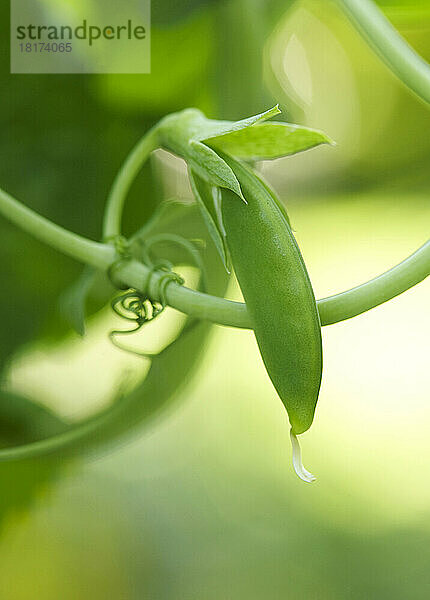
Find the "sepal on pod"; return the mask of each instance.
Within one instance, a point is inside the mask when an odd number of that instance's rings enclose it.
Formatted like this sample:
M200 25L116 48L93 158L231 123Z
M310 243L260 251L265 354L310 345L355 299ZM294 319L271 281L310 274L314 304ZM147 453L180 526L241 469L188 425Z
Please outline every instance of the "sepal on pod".
M216 193L221 188L229 189L246 203L238 179L231 168L219 153L224 152L234 157L249 160L257 160L272 159L297 153L323 143L332 143L330 139L320 131L292 124L266 121L281 112L278 105L264 112L238 121L209 120L202 112L194 108L175 113L164 118L157 127L158 139L161 147L183 158L188 164L192 188L203 217L225 267L229 271L224 229L219 207L216 202Z

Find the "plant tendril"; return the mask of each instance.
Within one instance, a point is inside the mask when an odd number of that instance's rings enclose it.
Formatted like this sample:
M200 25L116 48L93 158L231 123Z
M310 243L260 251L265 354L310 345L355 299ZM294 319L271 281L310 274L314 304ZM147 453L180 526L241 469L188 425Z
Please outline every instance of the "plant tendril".
M179 235L170 233L164 233L151 236L145 240L137 238L135 240L141 247L143 261L149 264L152 264L152 260L150 255L150 251L153 246L159 243L172 243L184 249L190 257L195 266L200 270L201 276L201 283L200 287L201 291L206 292L207 286L207 271L200 252L194 243ZM172 264L168 261L163 261L167 264L169 264L170 268L173 268Z
M151 248L158 243L169 242L179 246L186 251L195 265L201 271L201 289L206 290L206 275L204 263L199 251L193 243L179 235L166 233L154 235L146 239L135 239L134 241L139 243L141 254L141 259L149 268L143 287L144 293L133 288L125 287L119 282L115 280L115 271L122 266L125 261L132 259L133 255L131 248L132 244L125 238L121 236L111 236L109 239L113 244L120 257L107 270L108 276L114 286L126 292L117 296L111 302L112 310L121 318L135 323L135 328L128 330L113 330L109 333L109 337L113 344L119 348L135 355L150 358L158 353L140 352L122 345L116 338L117 336L130 335L139 331L145 323L150 322L162 313L167 304L166 291L168 284L174 281L180 285L184 285L184 279L177 273L173 272L174 264L166 259L158 258L156 263L151 255ZM161 271L162 275L157 280L157 291L151 290L153 295L159 299L153 300L150 293L152 276Z
M167 304L166 297L166 289L169 283L173 281L181 285L184 283L184 279L178 274L171 271L169 266L164 263L151 266L144 288L148 290L152 276L155 272L164 271L163 275L158 279L158 301L153 300L146 294L142 294L136 290L132 289L114 298L111 303L112 310L119 316L124 319L135 323L135 328L128 330L112 330L109 334L109 338L114 345L120 349L135 355L148 358L155 356L158 353L141 352L122 345L116 338L118 336L130 335L137 332L147 323L153 320L163 312Z
M135 323L135 328L128 330L112 330L109 334L110 341L120 349L141 357L152 357L157 353L141 352L124 346L116 340L117 336L131 335L137 332L147 323L153 320L163 312L167 304L166 291L167 285L173 281L181 285L185 282L179 274L173 272L173 265L169 260L160 259L156 264L151 260L150 253L151 242L142 244L143 259L150 267L143 288L146 292L145 294L127 287L125 293L116 296L111 303L112 310L121 318ZM114 285L123 289L114 279L115 271L124 261L132 258L129 241L121 236L112 236L111 240L120 258L108 268L108 276ZM153 300L150 295L151 280L154 272L164 272L157 282L158 288L157 294L158 300Z

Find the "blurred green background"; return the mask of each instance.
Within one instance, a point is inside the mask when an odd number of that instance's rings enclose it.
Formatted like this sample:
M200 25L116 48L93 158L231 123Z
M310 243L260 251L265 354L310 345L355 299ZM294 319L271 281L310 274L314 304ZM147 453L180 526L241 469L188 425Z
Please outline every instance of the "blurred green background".
M179 353L171 370L161 371L159 381L178 388L156 419L143 419L132 438L102 446L101 452L0 464L0 596L1 600L65 599L248 600L427 599L430 593L430 470L428 341L430 335L428 282L353 320L323 328L325 374L314 427L302 439L305 464L319 479L309 487L292 473L287 417L263 369L252 333L217 327L187 351L197 367L192 377ZM149 126L167 113L195 105L216 118L243 118L279 102L286 119L322 129L339 144L260 166L287 206L318 298L360 283L399 262L427 239L430 221L430 112L380 63L332 2L277 0L158 0L152 3L152 74L137 76L9 75L8 9L1 3L1 138L0 186L60 225L96 239L100 238L103 209L108 189L123 158ZM97 293L92 295L87 337L82 340L68 330L58 311L58 297L78 276L81 266L38 243L0 218L0 274L2 392L0 398L0 439L3 447L48 437L110 405L123 378L140 383L149 363L121 352L108 343L107 335L115 321ZM160 151L135 182L127 207L124 226L129 233L146 219L160 199L176 196L191 198L182 162ZM430 60L430 1L383 0L385 13L419 53ZM142 333L142 345L154 343L176 326L177 316L168 313ZM240 298L234 282L227 296Z

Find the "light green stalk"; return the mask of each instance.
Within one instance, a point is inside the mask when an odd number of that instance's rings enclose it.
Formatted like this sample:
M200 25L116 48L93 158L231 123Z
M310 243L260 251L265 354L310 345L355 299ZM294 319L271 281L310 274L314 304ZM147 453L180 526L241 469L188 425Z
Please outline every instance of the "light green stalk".
M389 67L398 78L425 102L430 103L430 65L412 49L372 0L335 0L369 44Z
M79 261L102 269L109 265L115 258L115 251L109 246L95 242L71 232L53 223L21 203L0 188L0 212L10 221L39 240L67 255Z
M425 279L430 273L430 240L404 261L378 277L350 290L317 301L322 324L327 325L353 317L389 300ZM4 191L0 190L0 213L16 225L41 241L77 260L106 271L118 258L113 247L108 244L100 244L75 234L51 222L20 203ZM231 301L198 292L172 282L167 288L166 299L171 307L195 317L223 325L241 328L252 328L252 322L243 303ZM115 271L116 278L122 283L143 293L147 293L157 301L160 274L155 273L150 279L150 290L144 289L150 271L146 266L134 260L130 260L118 265Z
M140 140L131 152L117 174L108 197L103 225L103 240L109 240L120 235L121 229L121 221L124 203L128 192L135 178L153 150L158 147L157 138L157 130L155 126Z

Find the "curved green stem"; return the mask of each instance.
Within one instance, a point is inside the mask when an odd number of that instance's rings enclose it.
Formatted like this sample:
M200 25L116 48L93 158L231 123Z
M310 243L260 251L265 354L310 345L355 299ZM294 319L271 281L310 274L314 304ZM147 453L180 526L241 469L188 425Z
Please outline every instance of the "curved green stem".
M322 325L332 324L353 317L385 302L425 279L430 273L430 240L412 255L401 263L378 277L350 290L317 301ZM118 258L112 245L94 242L70 232L42 217L25 206L0 189L0 212L11 221L41 241L80 261L106 271ZM192 290L171 281L166 290L166 300L171 307L189 315L223 325L241 328L252 328L252 322L243 303L231 301ZM154 273L150 279L150 290L143 289L151 269L134 259L118 264L114 274L120 282L143 293L147 293L155 300L159 300L160 274Z
M379 9L372 0L336 0L344 12L370 45L384 61L398 78L425 102L430 103L430 65L416 53L413 49L403 38Z
M330 325L353 317L363 313L395 297L419 283L430 275L430 239L423 246L403 261L374 279L341 293L319 300L317 303L322 325Z
M152 151L158 147L157 138L157 125L153 129L149 130L141 140L137 144L128 156L118 173L115 179L108 197L103 224L103 239L108 240L116 237L121 234L121 221L124 203L127 194L135 178Z
M396 266L375 278L361 285L341 293L316 301L322 325L330 325L351 318L367 311L395 297L425 279L430 273L430 239L413 254ZM184 313L222 325L252 329L253 325L245 304L227 300L191 290L173 283L167 289L166 297L169 305ZM146 276L147 268L139 263L128 263L123 266L119 275L124 282L138 284L142 276ZM157 299L158 276L153 276L149 293Z
M39 240L49 245L67 255L81 262L89 264L98 268L105 268L107 263L112 262L115 257L113 249L107 246L80 236L69 231L53 223L22 204L4 191L0 189L0 212L10 221Z

